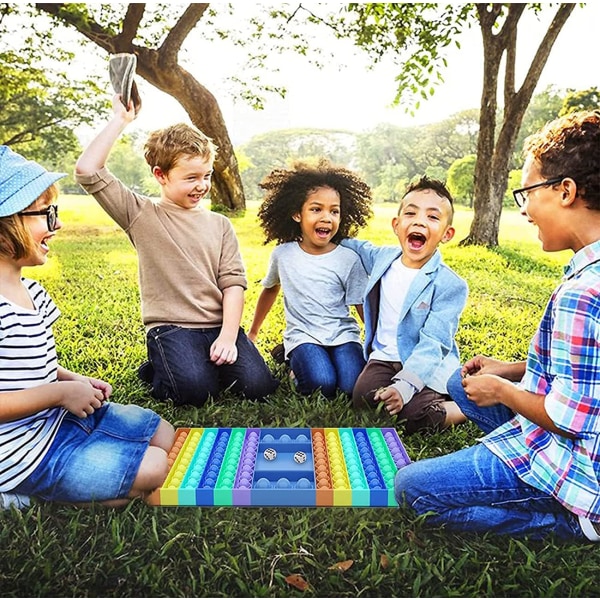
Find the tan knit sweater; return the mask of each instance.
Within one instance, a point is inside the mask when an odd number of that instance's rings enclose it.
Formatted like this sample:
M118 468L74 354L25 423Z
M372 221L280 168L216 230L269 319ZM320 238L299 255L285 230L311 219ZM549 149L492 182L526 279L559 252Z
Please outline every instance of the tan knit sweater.
M88 193L92 194L103 208L127 234L137 251L143 322L147 329L160 325L172 324L193 328L214 327L222 325L223 290L231 286L248 287L237 238L230 221L224 216L202 208L186 209L170 204L155 202L130 190L105 168L95 173L76 176L77 180Z

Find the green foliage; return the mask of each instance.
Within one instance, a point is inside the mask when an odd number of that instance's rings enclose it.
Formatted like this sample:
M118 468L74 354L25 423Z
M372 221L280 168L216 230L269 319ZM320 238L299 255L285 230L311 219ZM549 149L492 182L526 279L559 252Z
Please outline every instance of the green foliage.
M560 116L573 112L585 110L595 110L600 109L600 92L598 87L593 87L586 90L582 90L578 91L573 89L568 89L566 97L564 99L559 115Z
M245 157L246 162L241 174L247 200L251 201L262 199L262 192L257 185L275 168L284 168L294 161L300 159L305 160L322 156L329 158L334 163L346 166L353 160L353 150L355 142L355 134L346 131L336 130L302 129L290 129L271 132L254 136L250 141L239 148L236 152Z
M372 130L358 135L356 147L357 163L365 177L366 182L374 189L382 183L382 173L389 166L402 168L405 170L404 177L412 178L416 173L418 169L411 150L411 143L420 138L420 128L402 128L389 124L381 123Z
M378 186L373 189L373 198L375 202L391 202L398 203L403 195L406 186L408 182L406 175L406 170L403 165L393 164L386 164L380 171L379 176L380 182Z
M359 172L373 190L375 200L397 202L409 180L424 173L441 180L446 180L446 171L453 161L475 151L477 140L477 110L472 109L460 112L438 123L416 127L399 127L388 124L379 124L372 130L357 134L345 131L313 130L286 130L257 135L235 151L244 159L242 173L247 198L258 201L262 196L258 184L272 169L284 167L297 158L305 159L318 156L326 156L336 163L347 165Z
M297 597L301 594L285 582L285 576L299 572L309 584L306 597L583 597L596 596L600 559L592 544L564 545L552 538L539 542L486 535L465 537L427 528L406 509L334 508L245 508L149 507L137 502L120 511L95 505L84 509L37 502L29 510L0 512L0 584L4 597ZM282 379L281 387L267 402L244 402L229 395L200 409L155 402L136 377L136 366L145 358L144 333L140 318L135 251L124 235L90 197L61 197L61 215L65 226L54 240L49 264L25 272L45 285L63 312L55 328L61 363L71 369L103 378L114 383L114 400L148 406L178 426L292 427L296 426L397 427L412 460L441 455L474 444L480 432L470 423L442 434L403 436L402 424L380 411L355 413L343 395L327 402L317 393L306 399L296 393L282 368L269 363ZM504 211L501 233L502 249L461 248L456 241L467 232L473 212L458 206L455 221L457 238L442 248L445 260L470 284L470 295L457 338L464 359L481 351L504 359L521 359L568 255L544 255L534 229L515 211ZM233 218L249 277L244 324L248 327L272 246L263 246L256 218L256 203L242 216ZM360 236L380 244L397 244L390 225L396 206L377 205L373 220ZM264 355L281 339L284 312L278 303L265 321L258 344ZM343 560L355 561L347 572L328 568Z
M473 12L473 3L460 6L423 3L352 3L347 6L346 19L337 25L339 37L350 37L377 62L384 57L392 56L398 65L396 104L402 99L407 111L413 113L420 105L420 99L427 99L435 93L435 86L443 81L442 72L447 63L443 50L456 41L457 36L469 22L468 18Z
M515 167L520 167L522 163L522 149L525 138L542 128L548 122L556 118L559 114L561 107L566 99L565 91L559 89L555 86L550 85L540 93L533 97L524 116L515 146L516 151L513 156L512 162Z
M49 168L56 169L64 155L80 151L80 145L74 131L82 124L91 123L106 103L100 100L97 85L92 80L72 81L63 71L63 63L69 61L72 55L59 48L51 61L46 55L43 64L28 44L32 41L23 37L23 46L18 52L6 48L6 42L0 42L0 78L3 83L0 87L0 105L3 109L0 115L0 143L10 145L14 150L42 163ZM0 21L0 35L3 25ZM7 40L3 34L0 39Z
M513 198L512 190L517 189L521 187L522 169L516 169L509 172L508 180L508 184L503 203L503 207L514 207L515 205L514 196Z
M470 207L473 207L474 181L474 175L476 159L476 154L471 154L456 160L450 167L448 171L447 184L450 192L456 200Z
M149 167L144 158L143 151L143 145L145 141L145 137L132 135L123 135L117 141L113 147L108 162L108 166L115 175L127 185L139 193L145 194L151 196L160 196L160 188L151 172Z
M541 11L541 5L505 4L500 3L451 5L390 3L352 3L347 6L348 19L340 26L341 35L350 37L377 62L385 55L393 58L398 64L396 104L402 99L406 110L419 109L419 96L426 100L434 93L436 83L442 80L442 71L446 64L444 49L453 42L457 43L464 28L477 22L485 51L482 95L479 130L485 142L479 147L475 175L477 196L474 202L475 216L472 229L462 243L492 246L498 244L498 228L506 182L506 177L515 147L515 139L549 53L558 35L576 5L565 3L559 5L554 18L532 59L526 79L517 90L514 75L517 56L517 25L527 7L537 13ZM499 119L497 113L499 89L503 89L503 112ZM488 169L492 163L496 168L486 176L481 172ZM499 210L484 210L491 205Z

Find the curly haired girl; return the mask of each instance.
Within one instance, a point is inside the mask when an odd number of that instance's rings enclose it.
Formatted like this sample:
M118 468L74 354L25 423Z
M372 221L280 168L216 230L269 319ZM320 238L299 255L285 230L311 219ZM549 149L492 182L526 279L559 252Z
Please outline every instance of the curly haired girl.
M297 161L290 169L275 169L259 185L267 192L258 215L267 243L274 240L278 244L271 255L267 274L262 282L263 288L258 300L249 336L254 341L264 320L282 288L286 321L284 336L284 355L292 370L298 391L304 395L319 390L326 397L333 397L338 389L350 395L355 382L365 363L359 337L361 327L350 313L350 307L355 305L362 319L362 298L368 277L357 254L337 245L343 238L354 235L359 228L364 226L372 214L370 188L355 173L343 167L335 166L324 158L315 165Z

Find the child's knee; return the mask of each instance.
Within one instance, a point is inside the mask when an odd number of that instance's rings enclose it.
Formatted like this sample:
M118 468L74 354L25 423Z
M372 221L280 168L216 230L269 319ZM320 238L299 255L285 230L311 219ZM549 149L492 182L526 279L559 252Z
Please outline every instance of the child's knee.
M449 378L447 383L447 387L448 395L454 400L460 399L461 397L465 396L464 390L462 384L462 380L461 369L459 368Z
M300 394L305 395L310 395L316 391L319 390L324 397L328 398L332 398L336 395L337 388L335 380L319 378L313 378L309 381L299 382L297 388Z
M149 446L142 460L132 487L130 496L138 496L150 492L163 484L168 474L169 468L166 451L156 446Z
M195 406L199 408L203 406L208 401L209 397L217 398L219 394L219 387L216 381L212 385L193 376L191 376L185 379L181 379L176 382L176 389L173 393L173 401L176 406L185 405Z
M422 485L421 480L423 474L419 463L412 463L400 469L396 474L394 482L394 494L399 506L404 504L411 506L416 498L421 494ZM426 473L424 478L427 478Z
M280 383L280 381L268 372L265 376L251 380L246 382L241 391L245 398L249 400L262 400L276 391Z
M150 445L159 447L168 452L171 448L175 440L175 429L170 423L163 419L162 418L157 429L150 441Z

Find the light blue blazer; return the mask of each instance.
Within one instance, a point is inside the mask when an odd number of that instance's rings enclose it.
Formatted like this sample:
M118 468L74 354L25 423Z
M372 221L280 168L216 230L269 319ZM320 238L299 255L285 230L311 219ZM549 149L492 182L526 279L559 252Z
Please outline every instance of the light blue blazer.
M441 253L437 249L429 261L421 268L410 287L400 312L397 327L397 345L403 369L393 378L408 381L419 391L428 387L440 393L447 393L446 384L450 376L460 365L459 353L455 338L460 316L466 304L468 289L467 283L442 261ZM380 280L389 267L402 253L400 246L376 246L369 242L346 238L340 244L355 251L359 256L369 276L364 303L365 327L365 341L364 345L365 359L369 356L377 325L379 309Z

